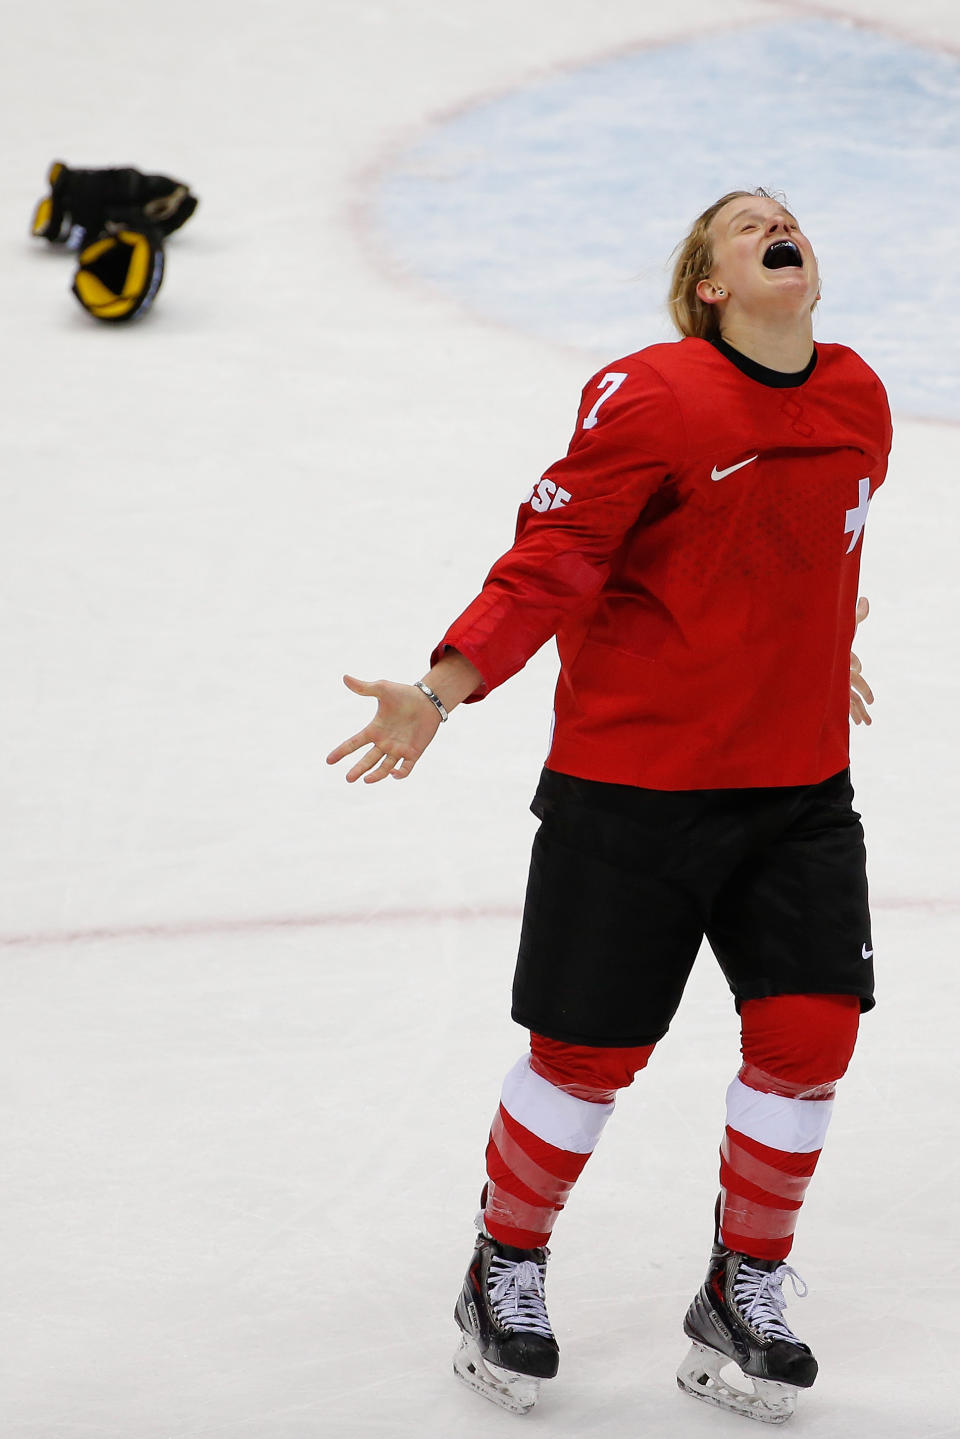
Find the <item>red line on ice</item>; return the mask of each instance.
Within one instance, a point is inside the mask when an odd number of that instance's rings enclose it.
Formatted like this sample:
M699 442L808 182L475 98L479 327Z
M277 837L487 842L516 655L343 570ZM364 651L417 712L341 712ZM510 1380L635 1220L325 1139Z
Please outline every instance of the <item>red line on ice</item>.
M466 905L449 908L389 908L296 915L254 916L247 918L215 918L179 921L94 926L85 928L0 934L0 948L40 948L61 945L148 940L170 941L195 937L282 931L294 931L367 925L456 922L496 919L519 919L520 911L516 905Z
M92 926L84 928L0 934L0 949L35 949L69 945L137 941L173 941L205 936L245 935L283 931L291 932L368 925L434 923L466 923L500 919L519 920L521 911L518 905L479 904L448 907L393 908L235 918L225 917L179 921ZM902 897L872 900L873 910L916 911L946 915L960 912L960 898Z

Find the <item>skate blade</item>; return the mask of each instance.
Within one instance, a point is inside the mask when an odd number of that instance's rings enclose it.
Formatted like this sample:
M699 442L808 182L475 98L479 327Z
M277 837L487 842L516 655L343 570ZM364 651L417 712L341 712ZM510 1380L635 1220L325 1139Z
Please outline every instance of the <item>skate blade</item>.
M715 1406L761 1422L775 1424L784 1423L796 1412L797 1390L795 1386L743 1375L736 1363L725 1355L695 1341L677 1372L677 1382L681 1391ZM729 1366L742 1383L753 1385L751 1390L741 1389L722 1376L720 1371Z
M483 1360L476 1342L469 1335L463 1334L459 1348L452 1361L455 1375L470 1388L504 1409L519 1414L528 1412L535 1404L539 1395L540 1379L500 1368Z

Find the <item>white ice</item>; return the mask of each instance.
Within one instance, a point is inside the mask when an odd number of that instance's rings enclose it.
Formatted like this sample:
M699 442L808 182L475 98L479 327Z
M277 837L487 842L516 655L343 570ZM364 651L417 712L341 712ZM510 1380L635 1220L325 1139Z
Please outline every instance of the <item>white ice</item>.
M0 1434L3 1439L306 1439L315 1436L498 1436L517 1423L552 1436L744 1435L744 1421L689 1403L675 1389L682 1314L707 1259L724 1089L738 1062L736 1020L716 967L704 953L672 1033L616 1115L556 1231L548 1295L563 1351L562 1373L527 1419L503 1415L454 1382L452 1305L469 1253L487 1127L503 1074L524 1046L508 1015L509 987L555 663L548 650L486 704L460 709L408 783L350 788L322 757L367 715L339 675L412 677L510 537L517 498L565 444L580 387L593 365L581 353L493 324L399 271L365 226L371 185L398 146L441 112L548 70L719 23L708 0L674 0L667 15L631 0L396 0L130 3L39 0L5 10L0 59L0 311L3 315L0 547L0 944L4 998L0 1036ZM870 840L880 1005L867 1017L792 1259L812 1291L787 1312L823 1364L793 1426L808 1439L947 1439L960 1433L955 1381L958 1169L955 1069L960 911L956 883L956 490L960 429L898 417L892 475L869 517L863 586L873 605L860 650L877 695L872 729L854 732L855 781ZM73 264L24 234L52 158L79 164L134 164L184 177L202 198L196 218L168 244L168 273L153 315L129 330L95 327L67 293ZM956 54L960 23L954 0L861 0L844 11ZM729 0L724 27L818 7ZM721 185L724 136L709 134Z

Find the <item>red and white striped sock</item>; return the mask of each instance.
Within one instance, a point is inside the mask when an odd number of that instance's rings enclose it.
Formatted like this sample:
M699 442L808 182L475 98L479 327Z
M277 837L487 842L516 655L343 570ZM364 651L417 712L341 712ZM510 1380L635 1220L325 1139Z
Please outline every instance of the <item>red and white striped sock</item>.
M492 1127L486 1156L488 1180L484 1219L488 1234L503 1243L524 1249L545 1246L558 1215L595 1146L613 1109L617 1091L630 1085L648 1061L655 1045L621 1047L574 1045L531 1034L531 1053L516 1064L504 1082L500 1107Z
M789 1254L800 1208L818 1160L832 1112L832 1091L817 1099L798 1099L755 1089L738 1076L727 1091L727 1123L721 1149L721 1238L726 1247L757 1258L783 1260ZM758 1073L748 1076L757 1082Z
M755 1258L778 1260L787 1258L806 1190L817 1164L831 1117L837 1079L845 1072L856 1038L860 1001L851 996L785 996L744 1003L744 1064L727 1091L727 1122L721 1150L720 1238L727 1247Z
M556 1219L614 1109L614 1102L598 1104L570 1095L535 1073L526 1054L510 1071L504 1082L499 1110L495 1116L486 1153L488 1181L484 1217L486 1231L499 1242L525 1249L546 1245Z

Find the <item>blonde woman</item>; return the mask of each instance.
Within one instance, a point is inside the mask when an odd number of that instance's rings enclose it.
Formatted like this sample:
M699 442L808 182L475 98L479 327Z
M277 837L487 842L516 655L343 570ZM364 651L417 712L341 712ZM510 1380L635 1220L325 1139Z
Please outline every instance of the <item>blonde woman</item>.
M850 645L867 603L857 598L861 544L869 503L884 478L892 430L881 381L851 349L812 341L812 314L820 295L817 257L794 217L775 196L760 190L727 193L700 216L678 251L669 303L682 339L652 346L605 366L585 386L569 450L531 488L520 509L515 542L435 649L430 671L413 685L345 679L351 689L378 702L376 718L330 753L330 764L362 750L346 779L405 778L456 705L482 699L555 635L560 656L551 745L532 808L538 817L513 993L513 1018L530 1031L530 1048L507 1075L489 1137L477 1244L455 1312L462 1339L454 1370L469 1386L510 1410L525 1411L558 1367L558 1348L544 1300L547 1245L555 1221L614 1108L615 1097L643 1068L671 1022L704 935L725 974L741 1021L743 1064L728 1089L713 1250L706 1279L683 1321L692 1346L677 1375L682 1390L724 1408L776 1423L794 1412L797 1390L813 1384L818 1364L784 1319L784 1281L804 1289L787 1261L801 1204L824 1141L835 1087L851 1059L861 1013L875 1002L863 835L849 780L849 720L869 722L870 693ZM731 1386L720 1371L733 1360L751 1385Z

